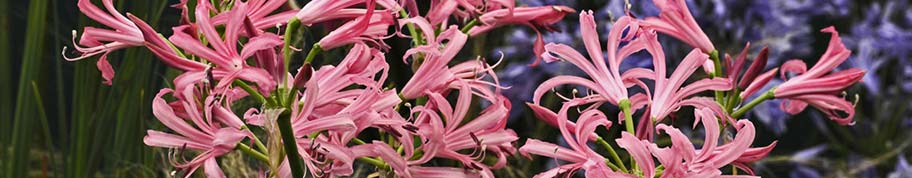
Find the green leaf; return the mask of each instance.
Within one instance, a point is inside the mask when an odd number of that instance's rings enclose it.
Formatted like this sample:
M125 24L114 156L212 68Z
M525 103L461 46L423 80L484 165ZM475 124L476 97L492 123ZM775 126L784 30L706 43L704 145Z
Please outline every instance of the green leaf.
M25 177L29 167L29 155L33 137L32 135L34 126L32 122L36 116L38 103L33 100L33 91L29 82L39 78L45 46L46 19L47 15L48 4L47 0L34 0L29 2L28 20L27 23L25 40L20 77L17 91L16 108L14 115L12 138L10 146L12 146L12 152L7 157L7 163L4 177Z

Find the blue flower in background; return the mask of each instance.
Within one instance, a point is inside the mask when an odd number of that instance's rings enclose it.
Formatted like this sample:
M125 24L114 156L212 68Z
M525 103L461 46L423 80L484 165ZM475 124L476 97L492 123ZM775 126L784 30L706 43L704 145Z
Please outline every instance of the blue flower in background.
M789 177L794 178L817 178L822 177L818 171L812 168L805 166L798 165L800 166L796 166L789 174Z
M893 172L889 173L887 177L890 178L903 178L912 177L912 165L909 164L904 154L900 154L902 155L898 156L898 160L895 166L895 170Z
M848 47L855 51L854 55L850 57L848 64L852 67L862 68L868 72L864 78L864 84L869 93L876 95L881 95L881 78L877 74L882 65L890 60L896 60L905 61L909 60L909 49L912 49L912 28L909 24L895 23L890 19L898 12L908 15L912 14L912 11L897 11L897 9L906 9L907 4L904 2L889 2L882 6L877 3L872 4L865 12L864 19L853 27L850 35L844 38ZM906 86L908 82L902 82Z
M881 85L880 77L877 74L878 68L879 70L886 60L883 56L877 54L879 50L874 47L876 42L875 39L869 38L863 38L859 39L855 38L850 38L857 42L850 43L849 46L854 46L855 52L849 59L849 61L845 64L851 65L851 67L863 69L867 72L863 78L863 83L868 92L874 95L880 95Z

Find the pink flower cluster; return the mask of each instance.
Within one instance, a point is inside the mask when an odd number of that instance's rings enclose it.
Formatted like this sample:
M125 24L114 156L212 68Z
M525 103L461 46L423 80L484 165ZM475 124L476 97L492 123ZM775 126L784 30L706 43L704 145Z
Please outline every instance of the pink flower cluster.
M727 56L723 65L714 46L696 23L682 0L654 0L662 15L641 20L627 15L615 20L603 49L591 10L580 13L581 33L589 59L568 45L544 43L540 30L555 30L550 26L576 10L565 6L516 7L512 0L431 0L428 13L421 14L415 0L314 0L298 9L285 0L259 0L210 2L184 0L172 6L182 11L181 23L171 28L172 35L166 38L140 18L117 11L112 0L101 0L103 10L88 0L79 0L80 11L107 28L85 27L78 42L73 38L73 45L81 56L65 59L75 61L101 55L96 64L108 86L113 84L114 68L105 58L110 52L131 47L145 47L167 65L183 72L173 80L173 87L161 89L153 100L153 114L167 129L148 131L144 141L147 145L172 149L171 162L187 178L199 170L208 177L226 177L217 159L236 150L261 161L260 177L300 177L304 174L322 177L352 176L356 163L373 165L383 174L394 174L399 177L494 177L492 170L505 167L511 154L538 155L562 160L564 164L535 176L554 177L584 170L587 177L721 177L720 168L730 164L752 175L750 163L764 158L775 145L752 147L756 135L752 122L740 118L753 102L742 105L743 100L755 93L775 75L777 68L762 74L765 63L765 49L741 76L741 67L746 64L747 48L734 60ZM529 138L519 150L514 144L521 139L506 124L512 105L500 92L509 87L501 86L493 66L480 58L456 59L469 38L508 25L526 25L537 32L534 52L546 62L567 61L580 68L588 77L558 76L545 81L534 93L533 103L526 103L539 119L559 129L567 147ZM850 124L855 106L836 95L861 79L865 71L854 69L830 72L851 54L842 44L834 27L822 30L833 35L827 52L810 70L798 59L782 65L782 77L787 81L774 90L764 92L762 99L785 98L783 109L797 114L809 104L822 110L841 124ZM399 89L389 87L386 38L412 38L412 46L401 59L413 67L414 75ZM696 149L690 138L665 121L685 106L694 106L694 128L701 122L706 133L701 149ZM661 34L676 38L694 47L673 71L668 71L664 52L656 37ZM541 98L560 85L584 86L591 94L568 98L556 113L542 105ZM294 34L297 28L326 27L329 31L306 54L298 50ZM596 129L620 124L627 128L613 143L627 152L635 163L625 164ZM654 68L635 68L622 71L620 66L628 56L641 51L652 55ZM326 56L320 67L311 62L318 53L335 49L347 51L344 57ZM598 141L614 154L608 159L588 146L590 141ZM609 118L616 118L599 110L605 103L621 108L616 124ZM687 82L701 66L713 77ZM658 145L652 141L663 134L671 138L671 145ZM732 139L719 139L729 127L738 134ZM430 162L448 160L462 166L441 166ZM308 56L297 70L288 69L303 56ZM705 91L716 91L716 99L702 96ZM253 107L237 104L242 100L258 103ZM577 119L570 119L574 107L580 107ZM643 110L634 130L633 115Z
M764 158L775 147L776 141L764 147L753 147L756 134L753 123L740 117L759 102L773 98L785 99L782 109L793 114L800 112L809 104L819 108L839 124L851 124L855 105L836 96L848 87L859 81L864 74L859 68L830 73L834 68L846 60L851 51L845 48L833 26L821 31L833 34L825 55L809 71L801 60L792 60L782 66L783 83L773 90L767 91L758 99L742 105L742 101L754 94L774 77L778 67L764 73L768 49L764 48L746 70L741 71L746 63L748 45L735 60L727 55L723 62L712 43L702 31L688 10L684 0L654 0L655 5L661 10L659 17L648 17L642 20L629 16L623 16L616 20L609 31L605 49L601 46L592 12L581 12L580 17L580 30L589 59L568 46L561 44L547 44L542 58L549 62L564 60L576 66L590 77L558 76L546 81L536 89L532 103L528 103L538 118L559 129L569 148L530 138L519 150L524 155L539 155L564 161L564 164L536 175L536 177L557 177L585 169L585 177L701 177L737 177L723 175L721 168L730 165L750 175L754 175L750 163ZM619 157L612 146L594 132L598 126L609 127L614 124L599 108L606 103L617 106L621 111L616 118L627 128L615 142L618 147L623 148L633 160L630 170L622 159L607 159L589 147L589 141L596 141L614 157ZM671 117L683 106L694 106L694 129L702 122L705 138L699 150L681 130L662 122ZM668 71L664 51L657 39L657 35L668 35L695 48L672 71ZM572 85L584 87L588 94L581 96L563 97L566 101L556 114L541 104L541 97L560 85ZM639 52L646 52L653 57L653 68L633 68L622 71L618 68L626 57ZM701 65L709 76L686 84ZM670 137L671 145L661 146L653 142L662 133ZM571 121L568 114L571 107L580 107L576 121ZM728 127L738 134L732 139L721 139L720 134L729 133ZM640 109L644 110L635 128L632 115ZM716 98L700 96L706 91L715 91ZM786 72L800 74L787 79ZM630 91L641 91L633 95Z

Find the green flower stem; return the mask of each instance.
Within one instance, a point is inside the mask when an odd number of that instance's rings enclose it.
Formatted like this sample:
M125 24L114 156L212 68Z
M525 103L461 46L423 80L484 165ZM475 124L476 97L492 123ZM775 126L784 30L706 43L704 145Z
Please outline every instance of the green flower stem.
M734 118L738 118L742 117L745 113L757 105L767 100L775 98L774 91L775 93L776 88L773 88L762 94L762 95L746 104L746 105L739 108L731 115Z
M735 86L731 92L731 94L727 99L727 100L723 106L724 107L726 112L730 113L733 112L734 107L739 104L738 101L739 101L743 98L740 97L740 93L741 91Z
M415 25L411 23L407 23L406 25L412 38L413 44L414 46L418 46L422 45L424 40L422 36L415 27ZM419 53L420 54L414 54L413 59L411 63L411 67L413 72L417 71L418 68L421 64L423 60L423 55ZM404 10L406 9L403 9L399 11L401 17L404 18L408 18L408 13Z
M373 165L381 169L387 170L391 170L391 167L383 161L379 159L376 159L368 157L360 157L356 159L358 160L372 165Z
M598 137L596 141L597 144L603 147L608 150L609 154L611 155L611 159L613 159L615 163L618 163L616 165L620 167L620 169L616 169L626 173L628 172L628 171L622 160L620 158L617 153L610 144L605 141L602 137Z
M624 114L625 123L626 129L629 133L634 134L635 134L634 125L632 118L631 104L629 99L624 99L619 102L619 104L621 109Z
M469 22L463 27L459 30L463 33L469 33L467 32L473 28L473 27L478 25L479 23L478 19L473 19L473 20Z
M410 35L412 35L413 42L417 47L417 45L421 45L423 41L424 41L422 35L418 33L416 28L415 28L414 24L410 23L409 23L407 24L406 24L409 31ZM405 10L406 9L403 9L399 12L403 19L404 18L408 18L409 15L408 14Z
M268 150L266 147L255 134L252 133L252 130L251 133L252 139L255 143L255 144L261 153L268 154ZM241 126L240 130L249 130L249 126L245 124L246 125Z
M714 70L712 74L711 75L712 78L721 77L722 75L722 64L719 56L719 52L716 50L710 53L710 59L713 61L714 65ZM724 107L724 95L723 91L715 91L715 98L718 103Z
M244 90L250 95L252 96L258 101L263 104L273 104L275 103L270 103L264 96L257 91L252 88L246 83L240 80L236 80L232 83L235 85L240 87Z
M320 44L316 42L308 53L307 57L305 59L305 63L311 63L318 53L319 54L322 50L322 48Z
M353 142L357 145L361 145L366 144L366 142L358 138L354 138L350 141Z
M301 25L300 19L296 18L291 18L286 25L285 33L283 38L284 42L283 49L282 47L283 52L283 56L285 61L285 71L289 71L290 66L290 62L293 52L291 48L292 38L294 34L293 32L297 30L297 27Z
M613 170L618 171L622 171L622 169L621 169L613 163L612 162L610 159L605 159L605 164Z
M289 110L287 110L282 112L278 119L278 124L281 134L282 139L286 154L288 158L293 177L304 177L304 168L303 161L301 157L298 152L297 144L291 125L291 114Z
M236 147L236 148L249 155L265 163L269 163L270 162L268 157L264 154L258 151L254 150L245 144L241 143L238 143Z

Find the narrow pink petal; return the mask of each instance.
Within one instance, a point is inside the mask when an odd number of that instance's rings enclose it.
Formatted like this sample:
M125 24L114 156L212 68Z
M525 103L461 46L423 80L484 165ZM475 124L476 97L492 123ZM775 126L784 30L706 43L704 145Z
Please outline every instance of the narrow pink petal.
M103 81L103 84L110 85L108 86L112 85L113 79L115 72L111 65L107 60L107 52L100 57L96 63L96 67L101 71L102 77L105 81Z
M644 177L653 177L655 169L653 158L649 151L648 152L649 148L644 145L643 141L639 140L633 135L627 132L622 132L622 137L616 140L618 146L628 151L634 159L639 167L643 172Z
M787 80L786 74L790 72L797 75L805 73L807 70L806 64L801 60L797 59L794 59L787 61L781 65L780 75L780 79Z
M788 97L809 94L819 94L824 93L828 94L835 93L839 93L862 79L866 72L857 68L851 68L853 69L844 70L817 78L807 79L800 83L794 82L787 82L779 86L776 90L776 97Z
M830 119L842 125L852 125L855 123L853 120L855 112L855 105L851 102L839 97L831 95L815 95L804 95L792 98L794 99L803 101L817 108L822 112L827 115Z
M755 136L755 132L753 124L747 120L739 120L736 125L738 132L733 141L727 144L733 145L720 153L714 154L712 155L713 157L711 161L714 166L720 167L728 164L734 161L740 157L751 145L753 141Z
M593 83L593 81L579 77L573 76L568 76L562 75L560 76L556 76L552 78L547 80L539 85L537 89L533 93L533 103L540 103L541 97L547 92L552 91L552 89L558 86L563 85L569 84L582 86L595 91L597 93L607 93L600 88L597 84Z
M151 146L159 147L174 148L180 148L185 146L188 148L196 150L206 150L212 147L202 143L194 141L188 138L182 136L176 135L154 130L147 130L147 135L143 139L144 144Z
M274 34L270 33L265 33L261 35L253 38L252 38L245 44L240 54L242 60L248 58L258 51L268 49L272 49L284 44L280 37Z
M697 161L700 162L710 161L708 159L715 155L712 153L718 145L720 134L720 129L719 125L714 113L710 110L705 108L699 108L694 111L694 115L699 118L694 122L694 129L698 123L702 122L705 130L705 136L704 143L697 156Z
M574 151L551 143L545 142L535 139L528 139L525 144L519 149L520 153L526 155L531 154L554 158L557 159L576 163L583 162L589 158L579 153Z
M730 90L733 86L732 81L728 78L714 78L710 79L702 79L685 86L678 91L674 99L679 101L690 96L701 92L708 91L723 91Z
M792 114L792 115L800 113L802 111L807 107L808 103L804 101L792 99L784 99L780 104L780 109L787 113Z
M740 97L744 100L748 99L750 97L755 93L761 89L768 83L770 82L777 72L778 68L775 68L765 73L760 75L753 80L744 90L740 95Z
M221 170L215 158L210 158L205 161L204 165L204 169L206 177L215 178L225 178L224 172Z
M223 54L231 54L228 48L213 25L210 21L210 12L208 6L211 6L208 1L200 1L197 5L195 10L196 24L199 29L204 36L209 42L218 53ZM174 31L177 32L177 30Z
M153 104L152 107L153 113L159 121L167 127L184 136L196 140L206 140L211 139L211 136L207 135L190 125L181 118L175 115L174 110L168 104L165 100L161 98L164 95L172 92L172 90L166 88L159 91L153 100Z
M601 71L607 71L607 67L603 56L602 49L599 39L599 35L596 29L597 26L593 16L591 10L581 12L579 21L580 25L580 32L585 46L588 53L589 57ZM614 23L617 25L612 28L612 35L608 38L618 38L613 36L615 29L618 25L620 28L625 28L618 23ZM614 51L609 50L608 53L614 53ZM614 44L609 43L609 46Z

